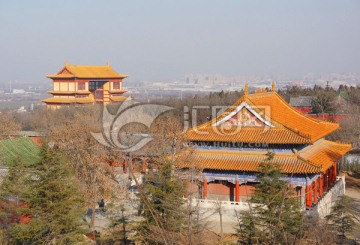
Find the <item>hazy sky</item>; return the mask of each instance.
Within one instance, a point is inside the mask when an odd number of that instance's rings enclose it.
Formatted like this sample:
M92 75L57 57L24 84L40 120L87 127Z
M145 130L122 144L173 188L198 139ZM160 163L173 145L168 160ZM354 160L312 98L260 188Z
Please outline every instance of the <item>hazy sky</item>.
M0 83L6 83L11 80L26 81L46 81L45 75L56 72L63 67L65 61L75 64L105 65L108 61L117 72L129 74L129 81L179 79L190 73L220 73L228 76L247 75L278 75L283 74L296 78L307 72L323 73L328 72L360 72L360 0L311 0L291 1L265 0L261 1L251 0L246 1L240 0L126 0L60 0L0 0Z

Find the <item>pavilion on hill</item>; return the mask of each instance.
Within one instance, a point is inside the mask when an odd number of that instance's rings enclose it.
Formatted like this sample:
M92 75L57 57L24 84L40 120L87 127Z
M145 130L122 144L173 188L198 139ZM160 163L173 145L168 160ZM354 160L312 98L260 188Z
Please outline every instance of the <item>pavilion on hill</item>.
M95 104L93 103L107 104L117 102L121 102L130 99L122 95L127 91L122 88L122 80L127 77L127 75L118 73L111 68L109 64L105 66L94 66L72 65L65 63L65 66L58 73L46 76L53 80L53 89L48 92L54 96L52 97L41 101L51 108L57 108L64 105L75 104Z
M321 199L337 182L339 160L351 149L351 145L329 141L323 138L339 128L339 124L314 119L306 116L289 105L276 91L273 82L271 91L261 90L257 91L253 94L248 94L247 84L244 95L232 106L219 116L203 124L188 130L185 135L185 139L191 142L194 148L188 161L180 161L179 167L185 169L193 167L200 169L202 173L197 178L199 183L189 188L197 194L198 198L224 200L237 202L246 201L252 193L256 185L256 175L260 164L267 158L266 154L270 151L275 153L273 161L279 163L283 173L290 186L296 190L297 195L303 206L310 207L317 204ZM187 155L185 150L182 155Z

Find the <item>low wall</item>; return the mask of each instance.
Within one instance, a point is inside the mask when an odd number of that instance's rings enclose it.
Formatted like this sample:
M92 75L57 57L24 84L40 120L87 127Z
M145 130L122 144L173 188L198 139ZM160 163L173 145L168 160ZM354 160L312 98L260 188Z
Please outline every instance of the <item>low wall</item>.
M242 211L249 211L249 202L238 202L226 201L203 199L198 199L194 198L190 201L193 207L197 206L202 214L204 221L210 225L209 229L219 233L220 231L219 211L218 213L219 206L221 206L223 229L225 233L231 233L235 232L238 225L236 214ZM345 194L345 176L337 177L337 181L319 201L317 205L307 212L314 212L318 214L320 218L323 218L329 214L332 210L338 199ZM188 205L190 200L188 199Z
M315 210L318 214L320 218L323 218L330 214L338 199L345 194L345 176L337 176L337 181L334 186L331 187L331 188L323 197L318 203L316 207L314 207Z
M249 204L246 202L241 202L223 201L217 200L199 199L194 199L194 202L198 202L199 207L205 209L214 210L221 205L221 209L223 210L223 213L227 213L233 215L234 215L234 210L239 211L245 211L249 210Z
M197 207L199 211L201 218L203 224L209 229L215 232L221 233L221 223L222 223L223 231L225 233L235 233L238 226L238 219L236 213L240 214L240 212L249 210L249 202L243 202L223 201L219 200L199 199L193 198L191 201L191 207ZM221 207L222 220L220 223L220 218L219 209ZM187 202L190 203L190 201L188 198Z

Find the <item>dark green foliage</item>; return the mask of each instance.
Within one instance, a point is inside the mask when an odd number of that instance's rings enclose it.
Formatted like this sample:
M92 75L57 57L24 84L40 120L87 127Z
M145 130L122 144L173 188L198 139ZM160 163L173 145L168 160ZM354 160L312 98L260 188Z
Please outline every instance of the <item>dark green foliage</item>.
M166 161L161 164L158 172L150 173L147 177L143 192L146 195L148 202L142 198L143 204L143 209L142 213L144 220L138 225L138 233L141 240L149 244L162 244L165 237L167 241L179 239L180 232L185 229L186 221L186 211L183 205L184 203L183 197L185 188L183 182L174 176L173 173L174 164L170 161Z
M252 244L261 243L272 244L293 243L296 239L299 233L302 219L302 215L298 198L295 198L293 190L288 187L288 182L281 180L282 175L280 171L280 167L277 163L273 162L274 153L269 152L265 161L260 164L260 171L256 178L259 183L256 187L254 194L250 200L250 211L242 213L240 219L240 226L239 231L240 241L244 244Z
M5 230L12 226L10 225L15 222L19 223L22 217L21 212L21 201L17 197L22 195L26 188L25 182L24 168L25 170L25 164L19 159L18 161L14 161L9 165L13 166L9 168L7 172L7 176L5 176L6 171L2 171L2 181L0 187L0 229Z
M64 160L59 153L55 153L50 149L43 148L41 151L41 162L33 167L21 168L16 164L10 168L10 173L2 186L1 194L3 201L9 194L14 193L17 197L18 206L15 211L23 217L29 217L28 221L14 220L8 222L4 230L5 238L8 242L18 244L46 244L51 242L55 242L59 244L68 244L83 239L81 227L82 226L81 217L84 212L83 207L83 201L79 192L79 188L73 176L73 172ZM16 175L22 175L21 181L17 186L13 185L13 180Z

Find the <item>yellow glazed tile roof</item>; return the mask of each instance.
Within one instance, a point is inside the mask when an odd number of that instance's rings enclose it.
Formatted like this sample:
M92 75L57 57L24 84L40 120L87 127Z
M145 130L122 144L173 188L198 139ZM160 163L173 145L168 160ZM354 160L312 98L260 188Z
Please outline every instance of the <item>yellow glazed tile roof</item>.
M181 168L190 168L194 162L194 167L202 170L205 169L217 170L232 171L258 172L260 163L267 159L266 152L244 152L234 151L212 150L196 150L189 158L183 157L189 160L180 160L178 166ZM287 174L296 173L300 174L315 173L321 172L321 168L318 166L300 158L299 158L294 154L285 154L276 154L273 161L279 163L282 169L282 172Z
M239 142L252 142L297 144L312 143L334 131L340 126L336 123L332 123L310 118L297 111L287 103L275 92L263 92L265 93L246 94L241 98L232 106L227 109L223 114L218 117L195 128L189 129L183 138L192 141L216 141ZM272 124L272 127L265 126L261 127L237 126L223 127L225 126L213 126L219 122L235 110L235 109L244 102L256 112L262 115L264 119ZM265 108L268 113L261 113ZM223 128L226 133L221 133Z
M247 95L247 99L251 101L255 106L269 106L271 109L271 119L283 125L296 132L309 136L312 142L314 142L323 137L329 134L340 127L338 124L319 120L308 117L301 113L296 110L292 107L279 95L275 92L266 92L268 93L251 94Z
M257 143L280 144L290 144L295 143L300 144L311 143L310 139L304 136L298 134L290 130L283 127L276 128L250 127L243 127L239 129L236 125L225 129L220 126L216 127L199 127L198 130L189 130L186 135L185 138L189 140L198 141L208 141L231 142L250 142Z
M50 90L52 91L48 91L48 93L53 94L89 94L92 92L84 90L78 91L80 90L76 91L58 91Z
M320 140L320 142L317 142L313 145L307 147L298 153L300 157L301 157L321 167L323 171L325 171L341 158L345 154L352 149L351 144L345 144L324 140Z
M65 64L65 66L62 70L55 74L47 75L48 78L81 78L112 78L116 79L116 78L120 79L125 78L128 76L124 74L120 74L114 71L110 66L111 65L101 66L93 66L75 65Z
M322 140L313 144L296 153L275 153L274 161L281 165L283 173L295 173L299 174L314 173L320 173L324 172L340 159L345 154L351 149L351 144L344 144L323 140ZM189 168L193 162L195 168L202 169L223 170L234 171L257 172L260 163L266 159L266 151L261 152L259 151L252 152L228 150L213 150L195 149L191 154L190 151L183 151L179 156L180 160L178 164L180 168Z
M113 90L109 90L110 95L111 94L124 93L128 91L129 90L122 90L124 89L120 90L121 89L117 90L111 89Z
M88 103L92 103L95 101L89 98L57 98L53 97L51 98L50 98L42 100L42 102L47 103L57 103L66 104L77 103L81 104Z

